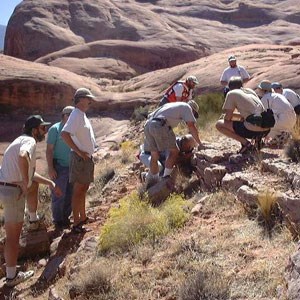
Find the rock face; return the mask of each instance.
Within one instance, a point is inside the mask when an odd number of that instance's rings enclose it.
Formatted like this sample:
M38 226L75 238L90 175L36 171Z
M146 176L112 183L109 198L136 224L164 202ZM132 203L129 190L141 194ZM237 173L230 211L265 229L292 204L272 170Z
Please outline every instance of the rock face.
M300 91L300 56L296 55L300 53L300 46L249 45L243 47L232 49L171 68L158 70L137 76L128 80L120 82L103 78L99 79L81 76L55 67L46 66L42 64L29 62L4 55L0 55L1 70L0 75L0 99L1 111L16 110L21 108L26 111L51 112L56 112L65 105L70 105L75 89L83 86L91 89L99 100L95 106L98 110L134 108L143 105L157 102L170 84L179 79L183 79L190 74L194 74L201 80L196 89L196 95L208 92L221 92L222 88L219 82L220 74L227 65L227 56L233 52L237 55L239 63L245 66L253 78L247 83L248 87L255 88L262 79L269 79L273 81L281 81L284 86ZM84 59L82 65L67 67L76 72L81 68L88 69L88 65L83 64L88 61L90 66L94 60ZM69 59L74 60L66 57L61 59L66 65ZM128 69L130 73L134 73L134 69ZM103 70L104 74L109 69ZM123 71L118 70L116 74ZM62 61L58 59L53 61Z
M169 0L149 1L135 1L99 0L89 1L75 0L71 1L63 0L59 1L55 0L44 1L32 0L24 0L17 7L8 24L4 53L9 55L28 60L34 60L53 52L77 45L82 45L101 40L103 47L99 46L98 50L89 50L79 47L80 57L85 58L97 53L96 56L116 59L123 44L116 41L131 41L137 44L146 41L156 47L162 56L169 54L171 58L166 67L177 65L184 61L189 62L198 58L236 46L254 43L289 44L300 44L298 36L300 19L298 2L290 0L280 1L259 0L251 1L209 1L183 0L179 2ZM146 58L152 55L146 48L139 55ZM105 44L110 44L110 39L115 41L109 51L105 50ZM189 55L182 56L177 54L183 47ZM159 57L152 63L161 65Z

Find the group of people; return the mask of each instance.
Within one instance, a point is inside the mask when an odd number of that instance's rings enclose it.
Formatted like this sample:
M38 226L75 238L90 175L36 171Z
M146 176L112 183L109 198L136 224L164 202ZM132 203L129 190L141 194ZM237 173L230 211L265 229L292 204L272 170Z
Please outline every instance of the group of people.
M264 144L270 147L281 147L287 142L296 123L296 114L300 114L300 96L291 89L283 89L281 83L264 80L259 83L256 91L244 87L244 84L250 80L250 75L243 66L237 64L236 55L229 55L228 60L229 67L225 68L220 78L220 82L224 89L224 103L222 108L224 113L216 124L216 128L223 134L241 143L241 147L238 153L244 154L260 147ZM150 186L161 178L169 178L179 156L180 148L176 142L176 137L173 130L182 120L187 126L190 134L193 139L192 148L202 148L196 123L199 115L199 106L193 99L195 86L200 82L195 76L191 75L184 81L177 81L168 88L159 103L159 107L149 115L144 128L144 143L141 154L146 154L146 160L140 159L149 169L146 178L146 185ZM161 155L165 156L163 165L160 161Z
M86 192L94 178L94 161L93 157L97 147L92 126L85 114L95 97L87 88L79 88L74 95L74 106L67 106L62 110L61 121L48 128L52 123L45 122L40 115L31 115L26 121L23 128L23 134L14 140L5 151L0 170L0 197L4 212L6 238L4 250L6 265L6 286L14 286L32 276L34 271L21 272L16 270L19 247L19 240L24 220L25 206L25 198L30 226L34 228L39 224L39 216L37 215L38 191L39 184L48 185L51 191L53 222L57 228L69 227L71 211L73 215L72 233L85 233L87 220L85 205ZM225 69L220 79L221 84L224 88L225 100L223 106L224 115L216 124L216 128L225 135L240 142L241 146L239 153L243 154L253 149L253 145L249 140L261 141L264 136L269 145L280 145L285 143L296 122L296 114L300 113L300 96L290 89L284 89L280 83L265 80L260 82L256 91L242 86L251 78L244 67L238 65L235 55L228 57L229 67ZM200 83L195 76L191 75L184 81L178 81L170 86L159 103L159 107L149 115L144 127L144 143L138 157L149 169L145 180L148 187L164 178L170 178L174 165L181 159L190 159L195 148L203 148L196 123L199 116L199 106L193 99L195 86ZM48 167L49 179L36 173L36 144L44 139L48 130L46 155ZM181 121L186 124L189 134L177 138L173 130ZM272 110L274 125L264 121L263 114L267 109Z
M0 198L4 213L4 227L6 235L4 250L4 256L6 264L6 285L12 287L29 278L33 275L33 271L22 272L17 270L17 261L19 250L19 240L24 220L25 206L26 202L29 223L29 227L37 228L40 221L37 212L39 183L48 185L51 191L52 205L52 217L56 228L70 227L70 214L73 213L73 224L71 230L74 234L86 232L84 225L88 221L85 208L85 197L90 184L94 178L94 162L93 158L96 148L96 143L92 126L85 113L95 97L87 88L79 88L74 95L74 106L67 106L62 111L61 121L50 127L51 122L45 122L40 115L32 115L27 118L23 127L23 134L17 138L9 145L4 154L0 171ZM48 130L46 155L48 167L49 179L36 173L36 143L44 140Z

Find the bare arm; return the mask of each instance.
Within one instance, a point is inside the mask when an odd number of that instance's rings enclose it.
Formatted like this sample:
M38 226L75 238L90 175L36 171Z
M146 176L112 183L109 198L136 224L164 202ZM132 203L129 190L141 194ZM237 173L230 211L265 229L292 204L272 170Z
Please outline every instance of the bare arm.
M73 141L69 132L63 131L61 132L61 136L65 143L74 151L81 157L85 160L89 159L90 158L88 154L88 153L81 151L76 145Z
M54 168L53 162L54 146L53 144L47 144L46 152L46 156L48 167L48 172L50 179L54 180L55 179L57 178L57 174Z
M62 192L58 186L51 180L46 178L47 177L42 176L39 174L35 172L33 177L33 181L34 181L40 184L48 185L49 187L54 193L58 197L62 195Z
M244 78L243 80L243 84L244 83L248 82L251 78Z
M29 176L28 178L29 162L30 159L28 154L26 151L22 151L19 155L19 164L22 180L21 184L20 184L22 191L23 194L26 194L28 190Z
M201 145L201 142L199 137L198 130L196 127L194 122L188 122L186 123L188 128L188 129L190 133L196 141L199 144L197 145Z

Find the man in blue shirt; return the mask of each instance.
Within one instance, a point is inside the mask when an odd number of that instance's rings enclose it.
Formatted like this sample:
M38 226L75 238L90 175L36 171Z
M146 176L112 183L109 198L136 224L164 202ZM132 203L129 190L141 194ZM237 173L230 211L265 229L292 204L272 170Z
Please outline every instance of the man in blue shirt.
M73 106L66 106L62 111L62 116L61 121L55 124L48 130L47 145L46 156L47 160L49 177L61 188L63 195L60 197L55 196L53 192L51 195L52 201L52 211L53 221L57 229L67 227L70 225L69 217L71 213L72 209L71 203L72 191L72 186L69 182L69 168L70 150L69 146L65 143L61 137L61 132L70 115L74 108Z

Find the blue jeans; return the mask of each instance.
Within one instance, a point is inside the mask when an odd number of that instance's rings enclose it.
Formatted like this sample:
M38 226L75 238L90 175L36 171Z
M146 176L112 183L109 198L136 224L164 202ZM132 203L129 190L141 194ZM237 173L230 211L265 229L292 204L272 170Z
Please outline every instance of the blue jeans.
M57 177L54 181L57 186L59 186L62 192L62 196L58 197L51 193L52 201L52 210L53 222L58 225L68 224L69 220L69 217L71 213L72 209L71 203L72 191L72 185L69 181L69 167L64 167L55 162L54 167L57 173Z

